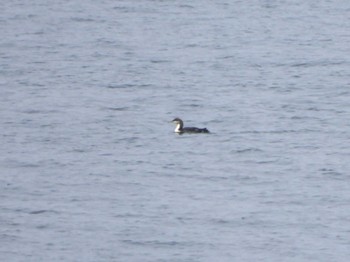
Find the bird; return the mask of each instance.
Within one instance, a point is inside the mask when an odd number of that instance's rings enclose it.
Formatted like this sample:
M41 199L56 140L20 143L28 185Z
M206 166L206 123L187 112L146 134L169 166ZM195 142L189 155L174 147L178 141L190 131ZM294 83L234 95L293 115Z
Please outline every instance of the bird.
M208 129L206 128L188 127L184 127L183 121L179 118L176 118L171 121L172 122L176 124L176 128L175 128L174 132L179 134L188 133L210 133Z

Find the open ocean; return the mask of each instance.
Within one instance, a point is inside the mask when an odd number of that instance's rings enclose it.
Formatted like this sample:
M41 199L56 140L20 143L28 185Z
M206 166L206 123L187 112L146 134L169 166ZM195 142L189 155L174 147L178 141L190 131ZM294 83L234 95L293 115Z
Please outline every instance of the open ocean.
M286 1L270 0L232 1L100 0L1 1L0 10L0 261L13 262L81 261L154 262L255 262L349 262L350 255L350 1L340 0L318 1ZM212 134L176 135L171 120L180 116L187 126L207 127Z

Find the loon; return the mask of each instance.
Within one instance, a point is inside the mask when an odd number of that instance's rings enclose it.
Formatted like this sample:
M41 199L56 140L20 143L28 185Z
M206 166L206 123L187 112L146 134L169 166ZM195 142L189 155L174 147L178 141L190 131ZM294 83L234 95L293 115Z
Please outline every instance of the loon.
M188 127L182 127L184 126L183 122L180 118L176 118L171 121L172 122L176 124L176 128L175 128L174 132L179 134L188 133L209 133L209 130L206 128Z

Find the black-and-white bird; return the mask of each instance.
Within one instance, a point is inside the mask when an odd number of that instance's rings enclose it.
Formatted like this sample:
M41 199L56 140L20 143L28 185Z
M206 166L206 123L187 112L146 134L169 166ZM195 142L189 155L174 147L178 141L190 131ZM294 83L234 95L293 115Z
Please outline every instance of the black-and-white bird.
M176 118L171 121L172 122L176 124L176 127L174 131L176 133L182 134L185 133L209 133L209 130L206 128L188 127L184 127L183 121L179 118Z

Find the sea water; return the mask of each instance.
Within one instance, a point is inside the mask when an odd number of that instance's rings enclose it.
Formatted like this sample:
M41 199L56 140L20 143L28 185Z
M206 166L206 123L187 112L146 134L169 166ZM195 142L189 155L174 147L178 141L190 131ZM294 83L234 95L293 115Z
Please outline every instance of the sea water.
M350 26L348 1L285 1L263 0L241 1L158 1L154 0L38 1L5 1L1 4L0 75L0 261L256 261L328 261L347 262L350 256L350 80ZM171 120L175 117L183 118L185 126L207 127L212 133L195 135L176 135Z

